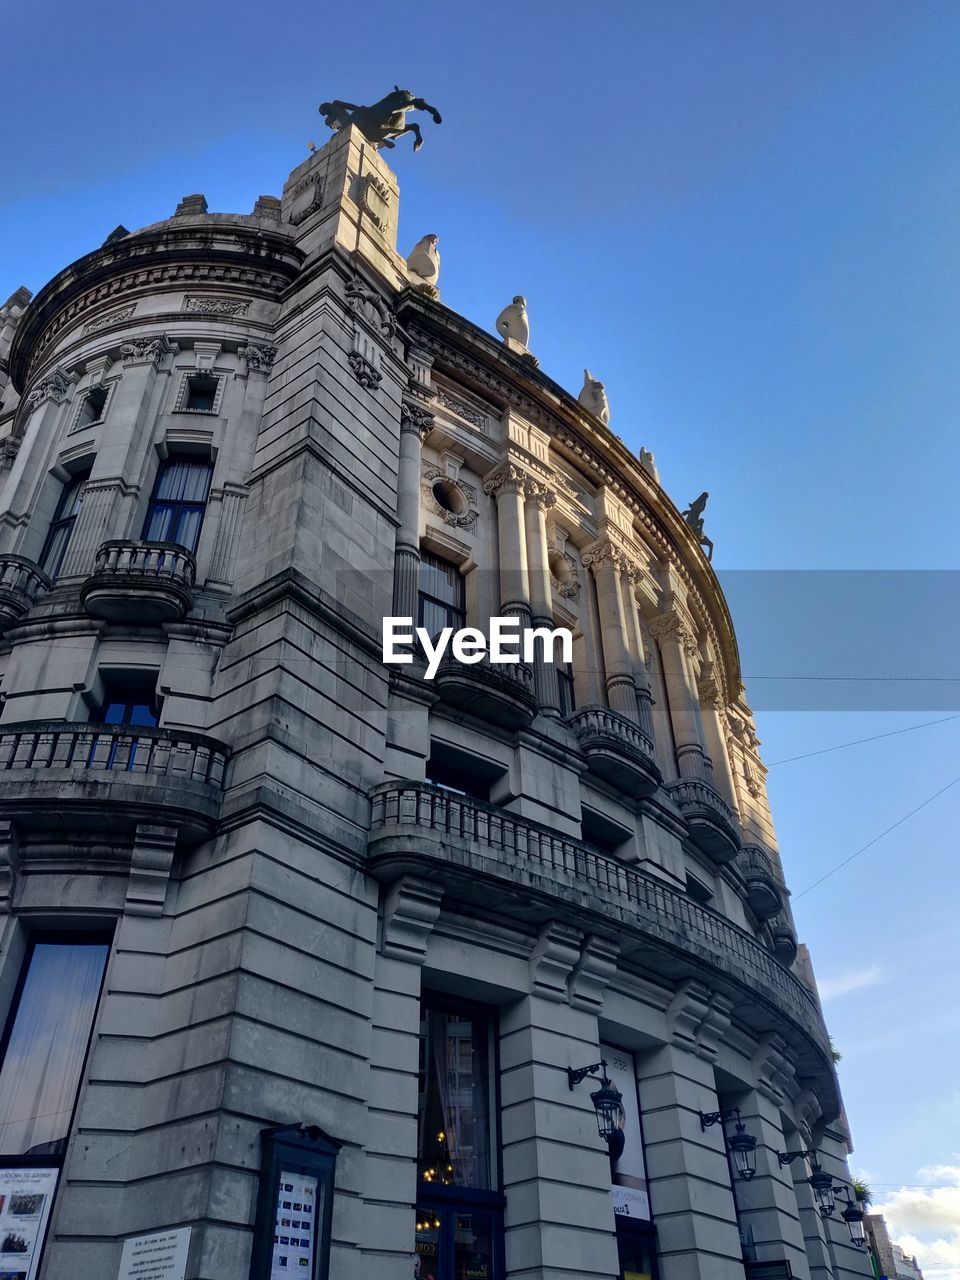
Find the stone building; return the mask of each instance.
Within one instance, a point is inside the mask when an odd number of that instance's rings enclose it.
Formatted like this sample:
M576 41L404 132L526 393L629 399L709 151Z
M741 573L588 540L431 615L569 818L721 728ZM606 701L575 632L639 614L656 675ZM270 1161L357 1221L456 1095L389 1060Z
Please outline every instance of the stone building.
M817 1200L848 1184L848 1137L820 1004L797 945L729 612L696 537L654 476L597 417L545 374L514 337L501 341L412 284L397 244L398 183L379 153L351 125L292 172L280 198L263 196L249 215L209 213L203 196L186 196L170 218L131 234L122 228L31 297L20 290L0 313L0 669L0 1002L6 1017L0 1085L0 1272L18 1255L30 1280L129 1277L154 1248L173 1280L281 1276L437 1280L842 1279L871 1273L838 1209L826 1217ZM444 664L429 682L422 661L385 666L381 626L393 614L438 630L508 616L573 632L571 663Z
M872 1254L875 1275L881 1280L923 1280L922 1271L916 1257L907 1255L903 1249L892 1241L884 1216L880 1214L867 1214L864 1219L867 1241Z

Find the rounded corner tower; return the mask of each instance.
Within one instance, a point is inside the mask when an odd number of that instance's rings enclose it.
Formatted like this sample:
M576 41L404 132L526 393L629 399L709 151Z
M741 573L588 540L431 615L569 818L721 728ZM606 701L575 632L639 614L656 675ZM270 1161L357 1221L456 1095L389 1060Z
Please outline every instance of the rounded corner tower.
M842 1209L849 1139L812 970L795 934L730 616L696 531L603 419L547 377L511 331L500 340L448 309L397 253L397 179L357 124L346 124L249 215L209 214L203 196L186 196L171 218L132 233L122 228L30 298L22 289L0 311L0 1009L7 1016L0 1071L0 1216L31 1280L132 1277L152 1249L171 1280L393 1280L842 1279L871 1273ZM405 618L431 636L504 619L573 638L568 661L440 661L431 679L416 645L395 665L384 663L384 619Z

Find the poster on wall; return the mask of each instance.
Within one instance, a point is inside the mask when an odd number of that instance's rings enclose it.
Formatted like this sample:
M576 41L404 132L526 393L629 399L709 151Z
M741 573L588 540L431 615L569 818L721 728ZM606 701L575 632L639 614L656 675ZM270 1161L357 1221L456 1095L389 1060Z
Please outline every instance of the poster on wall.
M650 1216L634 1059L632 1053L608 1044L600 1044L601 1056L607 1063L607 1075L623 1097L621 1121L623 1140L622 1152L613 1164L612 1171L611 1197L614 1213L619 1216L648 1222Z
M322 1205L318 1205L319 1178L302 1172L291 1172L281 1168L279 1179L270 1280L285 1280L292 1276L313 1278L316 1247L316 1226L319 1211L322 1217Z
M41 1251L59 1172L57 1168L21 1168L0 1168L0 1280L35 1280L39 1273Z

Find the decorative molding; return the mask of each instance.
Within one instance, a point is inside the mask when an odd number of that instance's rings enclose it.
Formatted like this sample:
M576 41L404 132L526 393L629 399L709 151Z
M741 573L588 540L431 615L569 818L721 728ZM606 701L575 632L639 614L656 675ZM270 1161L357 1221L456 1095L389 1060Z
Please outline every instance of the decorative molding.
M566 550L566 538L557 536L552 540L548 540L548 560L562 560L570 575L563 580L556 574L552 565L550 569L551 575L551 583L554 594L572 602L579 601L581 589L577 562Z
M479 511L477 507L477 491L473 486L459 479L454 479L442 468L432 463L427 463L422 466L421 481L421 491L424 503L428 510L442 519L449 526L464 529L472 529L479 517ZM455 488L462 496L466 505L465 510L460 513L451 512L439 502L434 493L434 488L438 481L443 481Z
M390 220L391 192L387 184L377 175L371 172L366 174L363 180L360 203L361 207L381 234L385 235Z
M345 295L347 303L353 313L367 322L389 337L393 337L397 327L396 316L387 301L380 293L368 286L361 276L355 275L345 288Z
M18 842L16 828L11 821L4 819L0 821L0 914L7 914L10 910L15 889L18 863Z
M130 318L136 310L136 303L93 319L85 325L82 332L84 336L97 332L115 323L119 323Z
M301 179L288 194L289 212L287 219L293 226L298 226L322 207L323 187L315 172Z
M75 375L66 372L63 368L59 366L38 382L28 394L26 398L26 402L29 410L34 410L47 400L51 400L58 404L63 403L66 398L71 384L76 381Z
M183 306L184 312L225 317L236 317L245 316L250 306L250 300L205 296L185 296Z
M129 880L123 913L130 915L160 917L162 913L178 835L178 827L171 825L138 823L132 852Z
M378 389L383 376L370 360L359 351L355 350L349 352L347 357L351 367L358 381L364 389L374 391Z
M410 876L403 876L391 886L384 902L382 922L380 951L384 956L422 966L426 958L427 943L439 915L443 892L440 885Z
M579 958L567 982L568 1000L571 1006L598 1015L602 1012L605 990L616 973L619 956L619 945L613 941L595 936L590 936L585 941Z
M529 961L530 995L555 1003L567 1002L568 994L568 982L581 956L582 932L574 927L554 921L542 925Z
M672 1039L677 1046L708 1062L715 1062L725 1034L731 1025L733 1002L719 993L710 991L706 986L695 980L688 980L679 987L667 1010L667 1023Z
M253 370L266 372L273 366L277 353L277 347L270 345L261 345L251 344L238 349L238 357L246 362L248 370Z
M434 424L434 415L427 410L418 400L406 397L402 397L400 411L400 433L409 432L416 433L421 442Z
M779 1107L796 1091L796 1068L787 1055L786 1043L780 1036L772 1034L763 1038L758 1044L752 1058L757 1092Z
M482 432L486 433L488 415L479 410L474 408L455 398L443 390L437 390L435 397L437 403L465 422Z
M133 362L151 362L158 367L165 355L179 352L179 345L167 339L165 334L153 337L146 336L136 338L121 345L120 350L121 357L125 360Z

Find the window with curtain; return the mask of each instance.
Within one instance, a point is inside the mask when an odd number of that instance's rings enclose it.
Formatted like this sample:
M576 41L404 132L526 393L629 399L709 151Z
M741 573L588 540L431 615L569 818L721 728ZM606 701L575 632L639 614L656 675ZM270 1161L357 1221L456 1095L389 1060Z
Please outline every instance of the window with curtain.
M421 557L419 585L417 625L425 628L432 639L445 627L462 628L466 623L464 582L457 566L429 552L423 552Z
M163 462L158 473L148 510L143 533L144 540L176 543L191 552L196 552L208 497L213 469L209 461L173 457Z
M90 473L88 469L73 476L63 487L40 557L40 567L52 578L56 578L61 571L76 520L82 504L83 490Z
M0 1075L0 1156L58 1156L65 1151L102 983L109 947L106 941L79 942L35 941L27 954L19 995L8 1023Z
M489 1190L491 1186L489 1039L489 1020L472 1012L454 1012L444 1008L422 1008L420 1040L419 1177L427 1184Z

